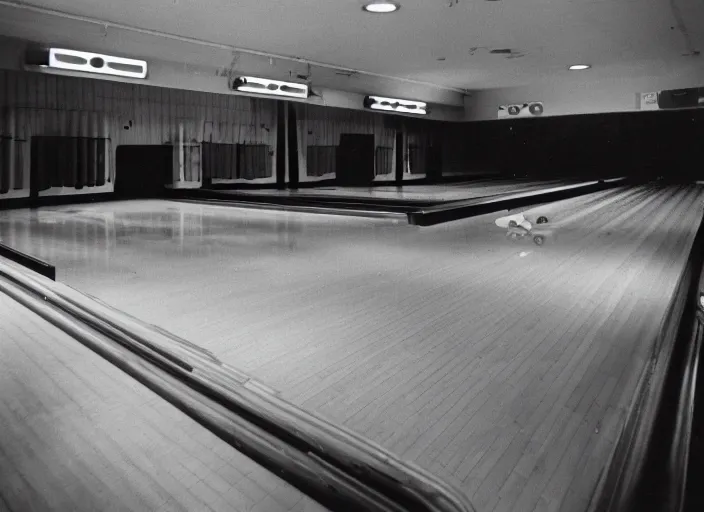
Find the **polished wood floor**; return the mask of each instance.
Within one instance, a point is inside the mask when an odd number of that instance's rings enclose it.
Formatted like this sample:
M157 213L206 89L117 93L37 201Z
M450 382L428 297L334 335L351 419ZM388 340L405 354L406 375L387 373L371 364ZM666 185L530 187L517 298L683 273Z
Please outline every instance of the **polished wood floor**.
M297 190L256 189L246 190L236 190L235 194L240 194L299 196L337 196L403 200L424 202L433 201L454 201L492 196L501 194L527 192L535 191L550 187L573 185L578 182L564 180L538 181L506 179L504 180L477 180L472 182L456 183L451 183L440 185L407 185L403 187L394 186L354 187L337 187L331 186L316 188L304 188Z
M358 219L142 201L0 213L0 236L9 244L57 264L59 280L214 351L220 358L278 390L284 398L364 434L381 445L447 479L465 491L479 511L584 510L620 432L702 215L704 186L618 189L535 207L527 215L547 215L555 225L555 232L541 248L528 241L511 241L492 223L500 213L423 229L381 219Z
M274 511L323 512L323 508L222 441L156 395L67 335L0 292L0 511L28 512L167 511L248 511L267 512Z

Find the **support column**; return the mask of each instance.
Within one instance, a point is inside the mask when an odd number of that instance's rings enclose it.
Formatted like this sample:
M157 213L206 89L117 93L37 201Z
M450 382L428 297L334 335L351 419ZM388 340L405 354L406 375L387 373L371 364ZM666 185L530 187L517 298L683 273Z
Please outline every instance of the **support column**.
M290 102L288 104L287 131L287 143L288 165L289 174L288 177L289 187L297 190L299 183L299 168L298 145L297 141L298 135L298 131L296 119L296 112L294 103Z
M275 150L276 158L276 180L277 188L281 190L286 189L286 104L284 101L277 101L276 104L277 112L276 135L276 146Z
M403 175L405 170L406 152L405 143L406 139L403 132L399 130L396 132L395 141L395 181L397 186L400 186L403 180Z

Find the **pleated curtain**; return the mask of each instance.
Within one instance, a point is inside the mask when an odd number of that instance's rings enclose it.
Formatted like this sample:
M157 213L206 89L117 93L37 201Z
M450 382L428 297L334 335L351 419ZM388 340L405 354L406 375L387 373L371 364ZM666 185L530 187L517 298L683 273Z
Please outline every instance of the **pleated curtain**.
M51 136L33 136L31 146L31 164L35 170L38 181L38 190L42 191L55 187L66 187L78 189L89 187L101 186L105 184L106 139L102 138Z
M5 194L10 190L12 169L12 139L8 137L2 137L0 140L0 194Z
M307 146L307 175L317 177L336 172L336 164L337 146Z
M375 160L375 175L379 176L382 175L388 175L392 173L393 169L393 148L381 147L377 147L376 151Z

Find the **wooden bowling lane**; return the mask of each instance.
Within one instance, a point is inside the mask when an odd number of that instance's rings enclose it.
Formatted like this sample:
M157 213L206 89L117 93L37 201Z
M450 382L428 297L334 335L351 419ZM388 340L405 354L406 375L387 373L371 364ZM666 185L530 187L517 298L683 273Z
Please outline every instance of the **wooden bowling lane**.
M493 222L503 212L422 229L380 220L263 212L150 201L81 206L80 213L52 212L50 225L23 212L0 212L0 236L13 236L21 250L40 251L58 267L59 280L210 349L226 362L278 389L283 397L351 428L463 488L479 510L584 510L619 432L701 217L704 187L643 187L610 190L532 208L527 212L565 223L553 241L539 248L530 242L512 242ZM93 251L96 232L104 250Z
M527 192L570 184L573 183L561 180L541 181L504 179L500 180L480 180L458 184L421 185L358 187L327 187L293 190L274 190L270 189L252 190L241 190L231 191L235 195L254 195L317 196L332 196L394 199L426 203L430 201L455 201L510 193Z
M88 349L0 292L0 484L0 510L21 511L68 511L87 512L114 510L142 512L149 511L321 511L325 509L246 457Z

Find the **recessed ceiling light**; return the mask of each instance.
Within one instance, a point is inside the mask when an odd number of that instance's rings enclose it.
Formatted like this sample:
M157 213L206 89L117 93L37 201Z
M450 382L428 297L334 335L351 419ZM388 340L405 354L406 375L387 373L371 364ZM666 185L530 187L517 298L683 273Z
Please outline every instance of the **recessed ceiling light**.
M380 0L367 3L363 8L364 10L371 13L391 13L397 11L400 7L399 5L393 2Z
M586 64L575 64L577 65L573 65L569 66L569 70L585 70L591 68L591 66Z

